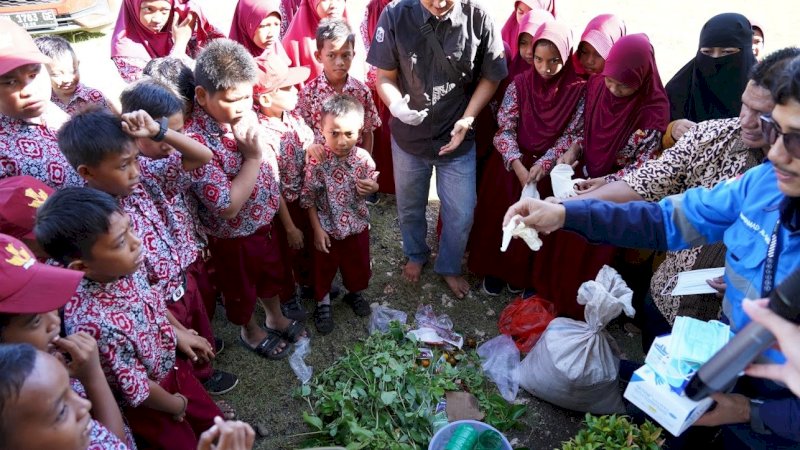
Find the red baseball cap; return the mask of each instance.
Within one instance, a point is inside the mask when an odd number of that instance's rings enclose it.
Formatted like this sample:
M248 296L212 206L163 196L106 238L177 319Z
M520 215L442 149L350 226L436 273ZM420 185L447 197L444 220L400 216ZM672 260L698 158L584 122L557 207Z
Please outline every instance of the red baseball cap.
M0 232L18 239L24 239L35 240L34 230L36 211L54 192L52 188L35 178L28 176L16 176L0 180Z
M31 250L18 240L8 235L0 234L0 313L27 314L47 312L60 308L65 305L74 294L79 283L83 276L83 272L51 266L37 261Z
M290 67L279 57L275 55L265 56L263 55L256 58L256 62L259 70L257 88L261 92L270 92L285 87L296 85L302 83L307 80L310 74L310 69L307 67Z
M50 58L46 56L40 51L27 31L7 17L0 17L0 75L3 75L23 65L36 63L47 64L51 62Z

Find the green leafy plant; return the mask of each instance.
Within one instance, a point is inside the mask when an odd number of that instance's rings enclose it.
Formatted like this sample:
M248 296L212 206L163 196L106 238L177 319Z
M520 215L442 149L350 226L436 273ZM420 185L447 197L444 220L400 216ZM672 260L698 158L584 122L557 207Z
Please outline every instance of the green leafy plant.
M605 450L620 449L632 449L655 450L660 449L664 441L662 429L647 420L640 426L632 423L628 417L614 415L594 416L587 413L584 420L585 425L574 438L562 444L561 450L588 450L601 449Z
M388 333L376 333L351 348L331 366L317 375L310 384L300 387L298 394L307 401L311 412L303 412L303 419L314 431L308 445L344 445L348 449L376 448L392 450L425 449L432 436L431 420L436 404L443 399L447 391L463 390L472 393L478 400L481 410L487 413L486 422L503 431L519 425L518 419L526 412L525 406L509 404L497 394L492 385L485 383L478 356L473 352L455 355L458 364L440 363L424 367L415 363L418 354L417 343L406 338L401 324L393 322Z

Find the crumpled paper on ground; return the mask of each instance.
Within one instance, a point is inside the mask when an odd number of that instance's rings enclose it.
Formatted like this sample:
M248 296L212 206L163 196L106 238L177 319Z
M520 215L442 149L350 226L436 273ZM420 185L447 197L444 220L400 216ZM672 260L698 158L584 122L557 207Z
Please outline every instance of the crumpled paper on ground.
M555 198L564 199L575 196L577 195L574 189L574 185L585 180L581 178L572 179L574 172L572 166L565 164L559 164L552 168L550 175L552 188Z
M525 225L522 221L522 216L518 215L514 215L511 219L503 228L503 234L501 244L501 251L505 253L513 236L517 236L523 239L530 249L537 252L542 246L542 241L538 236L538 232L534 229Z

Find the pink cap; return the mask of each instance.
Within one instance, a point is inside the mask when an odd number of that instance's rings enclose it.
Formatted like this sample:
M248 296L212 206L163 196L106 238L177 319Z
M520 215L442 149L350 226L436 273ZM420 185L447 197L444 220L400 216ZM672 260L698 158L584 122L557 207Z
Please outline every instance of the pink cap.
M0 75L3 75L24 65L37 63L42 64L50 63L51 59L42 54L27 31L11 20L5 17L0 17Z
M28 176L16 176L0 180L0 233L8 234L18 239L35 239L33 232L37 210L48 198L54 192L52 188L35 178Z
M309 67L289 67L283 59L273 54L260 56L255 59L259 70L258 79L256 90L259 92L270 92L285 87L296 85L306 81L310 73Z

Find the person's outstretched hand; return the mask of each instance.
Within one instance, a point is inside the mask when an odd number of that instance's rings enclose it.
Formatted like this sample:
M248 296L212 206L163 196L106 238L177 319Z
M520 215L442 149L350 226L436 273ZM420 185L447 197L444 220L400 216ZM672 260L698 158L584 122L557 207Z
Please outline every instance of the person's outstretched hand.
M518 201L509 208L506 213L503 222L503 226L507 225L511 218L517 215L522 216L522 222L527 226L533 228L539 232L547 234L557 230L563 227L565 220L565 207L560 204L556 204L536 199L526 198Z
M225 421L220 417L215 417L213 426L201 434L198 443L197 450L248 450L252 449L255 439L255 432L249 424L239 421Z
M455 122L453 129L451 132L451 140L446 144L440 148L439 157L450 153L456 150L460 146L464 139L468 130L471 128L474 121L474 117L465 117Z
M796 395L800 396L800 344L800 326L781 317L768 308L768 299L754 300L745 300L742 304L744 310L753 321L762 325L770 331L777 338L778 344L786 359L785 364L752 364L744 372L750 376L764 378L782 382Z
M389 105L389 109L392 115L408 125L416 126L422 123L427 116L428 112L428 108L421 111L409 109L408 102L410 101L410 97L408 94L403 97L393 102Z

